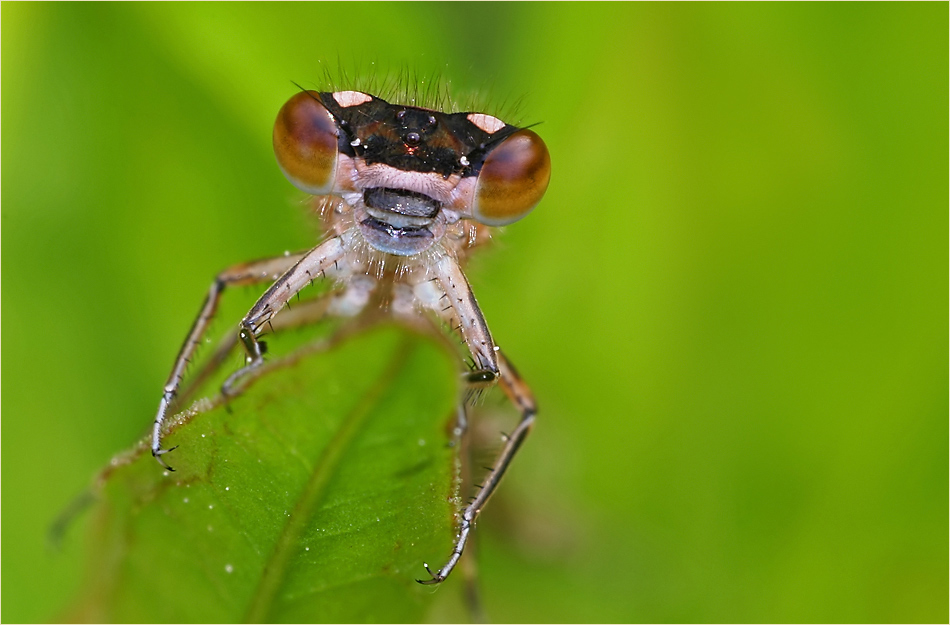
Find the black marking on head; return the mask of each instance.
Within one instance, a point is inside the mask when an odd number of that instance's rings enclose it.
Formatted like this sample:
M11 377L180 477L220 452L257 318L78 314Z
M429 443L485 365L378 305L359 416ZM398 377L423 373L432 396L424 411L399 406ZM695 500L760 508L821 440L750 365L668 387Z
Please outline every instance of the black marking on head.
M507 124L495 132L490 134L469 120L470 112L448 114L417 107L392 105L379 98L373 97L364 103L341 108L330 92L320 92L320 100L334 118L340 131L339 152L348 156L361 158L369 165L380 163L405 171L436 173L446 178L453 174L468 176L477 175L488 153L501 142L520 128Z

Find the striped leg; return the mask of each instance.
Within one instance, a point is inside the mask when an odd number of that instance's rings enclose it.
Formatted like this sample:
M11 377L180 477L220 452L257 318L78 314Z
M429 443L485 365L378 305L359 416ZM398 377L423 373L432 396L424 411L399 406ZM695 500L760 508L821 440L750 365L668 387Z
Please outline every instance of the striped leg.
M162 428L165 420L178 394L184 375L185 369L207 330L215 314L221 295L227 287L256 284L275 280L299 262L308 253L298 253L289 255L254 261L234 266L218 274L212 284L197 316L176 358L172 369L164 388L153 427L152 442L152 455L168 470L173 470L161 457L171 449L161 449Z
M508 467L530 430L535 420L536 404L530 389L517 373L513 366L501 352L497 352L499 373L498 381L508 397L521 413L521 419L512 433L506 438L505 445L482 484L478 493L463 511L454 548L446 564L434 572L427 564L423 564L432 579L416 581L422 584L437 584L443 582L458 563L469 537L470 532L479 514L495 490Z

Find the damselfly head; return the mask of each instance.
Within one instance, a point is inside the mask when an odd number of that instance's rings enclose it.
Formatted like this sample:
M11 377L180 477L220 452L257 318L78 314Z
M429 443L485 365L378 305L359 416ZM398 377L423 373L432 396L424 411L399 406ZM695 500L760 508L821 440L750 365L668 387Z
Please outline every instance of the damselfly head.
M438 241L445 226L466 218L491 227L509 224L527 215L540 201L550 180L550 159L546 146L535 132L506 123L491 115L475 112L446 113L419 107L393 104L370 94L357 91L318 92L305 90L292 96L278 114L274 130L274 147L279 165L290 182L305 193L340 195L353 205L364 240L381 251L400 256L416 255Z

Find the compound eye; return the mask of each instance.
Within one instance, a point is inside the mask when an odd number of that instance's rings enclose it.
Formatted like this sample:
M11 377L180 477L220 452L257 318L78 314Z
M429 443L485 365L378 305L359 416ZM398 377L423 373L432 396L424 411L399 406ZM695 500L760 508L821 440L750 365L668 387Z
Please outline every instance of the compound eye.
M525 216L539 203L547 188L550 177L550 159L548 151L542 139L531 130L524 129L518 131L503 141L489 153L483 164L477 179L472 213L474 218L485 225L498 226L509 224Z
M273 138L274 151L280 168L291 183L304 192L317 195L329 192L334 184L337 163L339 131L332 116L319 100L319 95L316 91L299 92L289 99L279 111L275 124Z

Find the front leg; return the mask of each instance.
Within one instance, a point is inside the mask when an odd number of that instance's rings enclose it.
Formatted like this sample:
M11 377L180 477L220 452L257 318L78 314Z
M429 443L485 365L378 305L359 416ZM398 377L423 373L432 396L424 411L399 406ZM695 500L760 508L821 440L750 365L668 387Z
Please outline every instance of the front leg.
M240 323L239 338L246 352L245 366L230 376L225 382L221 392L226 395L232 394L235 386L242 377L263 363L263 354L262 345L258 338L264 326L302 289L316 279L326 278L327 271L339 268L339 264L345 253L344 235L330 238L306 254L292 267L280 276L257 301Z
M185 370L215 314L220 297L227 287L243 285L251 285L276 279L306 256L306 253L296 253L237 265L218 274L213 282L197 316L175 360L172 370L166 383L153 426L152 441L152 455L168 470L173 470L161 457L172 449L161 449L162 430L165 419L178 394L184 375Z
M272 332L278 333L282 330L296 328L317 323L332 311L335 300L340 297L340 292L331 290L314 298L303 301L274 318L268 326ZM201 388L203 384L227 362L240 341L239 332L228 332L221 340L214 352L202 364L202 368L192 376L187 385L180 388L176 400L180 404L188 401L192 394Z
M467 381L474 384L493 382L499 372L495 345L486 322L475 299L472 289L456 259L447 254L437 262L437 280L443 292L442 298L437 305L438 311L448 322L451 329L458 332L471 355L474 363L473 371L467 375Z
M458 563L478 515L497 487L502 477L533 425L536 412L536 403L530 390L511 364L495 345L469 285L457 262L452 257L445 257L438 264L438 281L444 292L442 299L445 305L440 311L447 316L453 328L459 331L475 362L475 369L466 375L466 382L476 389L497 381L521 414L521 419L512 433L505 437L505 445L483 482L478 493L463 510L458 533L452 553L444 566L434 572L425 562L425 567L431 578L427 580L416 580L422 584L438 584L445 580Z
M506 357L498 352L499 382L504 392L521 413L521 419L511 434L506 436L504 447L481 484L478 493L463 510L459 526L459 530L453 550L446 564L436 571L432 570L426 562L424 566L431 577L427 580L416 580L421 584L428 585L440 583L445 580L458 563L466 545L471 531L479 514L496 489L508 467L533 426L537 409L533 395L526 383L522 380Z

